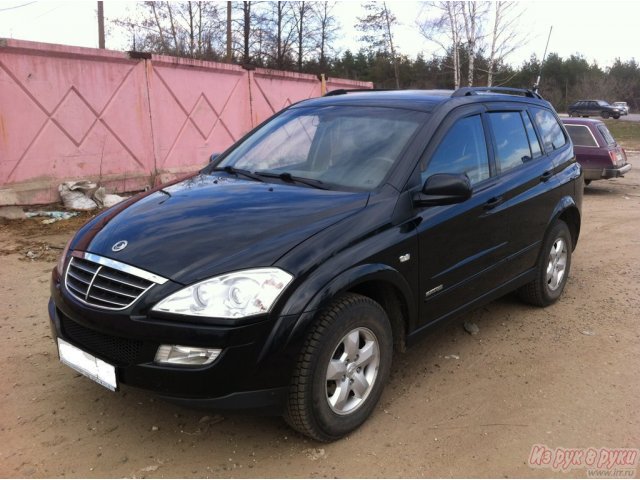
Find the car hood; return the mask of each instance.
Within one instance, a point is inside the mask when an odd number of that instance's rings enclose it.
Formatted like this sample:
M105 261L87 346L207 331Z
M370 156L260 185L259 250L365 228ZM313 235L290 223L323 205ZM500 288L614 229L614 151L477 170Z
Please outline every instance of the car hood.
M292 248L316 233L366 206L368 192L339 192L282 184L264 183L220 176L199 174L167 187L161 188L100 215L81 230L72 245L73 249L86 251L126 263L184 284L190 283L224 272L248 268L272 265ZM125 239L128 245L120 251L113 251L114 244Z

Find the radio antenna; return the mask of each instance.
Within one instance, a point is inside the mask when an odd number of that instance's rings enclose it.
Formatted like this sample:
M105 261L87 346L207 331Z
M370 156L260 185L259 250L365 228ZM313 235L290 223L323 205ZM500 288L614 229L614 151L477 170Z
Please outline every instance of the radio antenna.
M542 60L537 78L535 83L533 87L533 91L538 94L538 90L540 83L542 70L544 62L546 58L547 51L551 35L553 27L551 25L550 29Z

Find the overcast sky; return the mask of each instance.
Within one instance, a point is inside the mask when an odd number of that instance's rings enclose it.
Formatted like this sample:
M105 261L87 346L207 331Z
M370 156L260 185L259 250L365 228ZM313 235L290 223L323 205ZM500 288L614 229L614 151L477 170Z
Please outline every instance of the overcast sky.
M517 66L534 53L541 59L549 30L553 26L549 51L559 53L563 58L579 52L590 62L596 61L602 67L609 66L617 56L624 60L634 58L640 62L640 36L638 29L640 18L640 1L620 1L602 0L598 2L557 0L521 2L525 11L521 29L528 42L506 59ZM76 1L30 0L7 1L0 0L0 37L91 47L97 47L96 2L91 0ZM396 14L402 25L394 33L401 52L412 57L423 51L427 58L434 54L440 55L444 52L436 45L428 42L415 29L415 20L421 8L420 2L408 1L388 1L389 8ZM343 37L336 43L340 52L346 49L358 50L357 34L353 26L362 12L359 1L338 2L336 11L343 28ZM105 1L105 15L108 19L125 13L128 8L132 8L132 2ZM107 48L127 48L125 42L121 39L106 37Z

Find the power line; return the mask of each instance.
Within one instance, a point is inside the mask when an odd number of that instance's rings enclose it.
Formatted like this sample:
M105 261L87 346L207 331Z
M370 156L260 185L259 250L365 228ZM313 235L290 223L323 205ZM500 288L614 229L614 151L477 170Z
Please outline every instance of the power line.
M24 7L38 2L36 1L32 1L27 3L11 7L4 8L0 9L0 12L16 9Z

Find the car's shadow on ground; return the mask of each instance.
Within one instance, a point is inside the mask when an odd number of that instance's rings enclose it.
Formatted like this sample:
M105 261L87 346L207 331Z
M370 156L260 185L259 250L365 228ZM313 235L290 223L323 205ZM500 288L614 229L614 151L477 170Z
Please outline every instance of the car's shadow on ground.
M584 187L584 195L595 196L605 196L618 194L619 192L616 191L617 184L609 183L610 184L596 185L592 184Z

